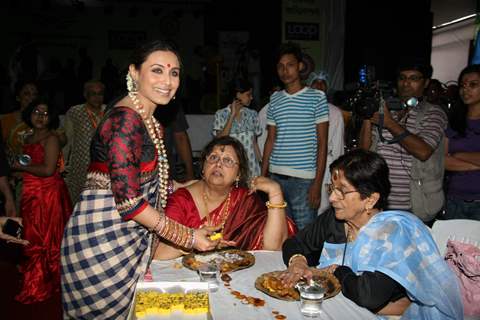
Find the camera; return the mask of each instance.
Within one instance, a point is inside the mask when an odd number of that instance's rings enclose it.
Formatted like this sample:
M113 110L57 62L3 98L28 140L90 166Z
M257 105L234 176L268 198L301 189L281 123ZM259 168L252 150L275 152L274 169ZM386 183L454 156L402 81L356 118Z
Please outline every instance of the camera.
M360 84L359 86L347 100L346 105L352 112L354 114L360 118L365 119L371 118L374 113L380 110L382 106L381 102L382 98L385 102L389 110L394 111L402 110L405 106L397 96L396 98L394 87L388 82L377 81L374 85Z
M349 96L346 101L345 106L352 111L352 115L356 118L365 119L371 118L374 113L380 110L382 106L382 99L384 100L389 110L402 110L404 106L401 101L396 95L396 91L395 86L391 82L378 80L374 82L375 76L375 66L362 65L359 70L359 81L354 91Z

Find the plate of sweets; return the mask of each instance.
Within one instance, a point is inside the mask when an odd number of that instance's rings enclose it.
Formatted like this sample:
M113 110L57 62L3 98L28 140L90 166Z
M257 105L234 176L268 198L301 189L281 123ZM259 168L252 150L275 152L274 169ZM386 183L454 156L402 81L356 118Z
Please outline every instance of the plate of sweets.
M208 316L210 311L208 287L205 283L184 282L186 283L148 282L150 283L139 283L137 286L132 310L129 319L136 320L163 320L172 319L181 320L186 319L205 320L209 318Z
M194 271L198 271L199 268L204 265L217 265L221 273L227 273L247 268L253 266L255 262L255 258L254 255L246 251L237 249L227 249L223 250L203 253L191 253L183 257L182 264L187 268Z
M255 288L277 299L289 301L295 301L300 299L299 291L294 287L288 287L283 284L279 277L282 271L274 271L272 272L264 273L257 278L255 282ZM337 278L332 274L325 271L317 270L312 279L314 283L326 289L325 290L324 300L337 295L341 290L341 286ZM303 280L298 283L301 284Z

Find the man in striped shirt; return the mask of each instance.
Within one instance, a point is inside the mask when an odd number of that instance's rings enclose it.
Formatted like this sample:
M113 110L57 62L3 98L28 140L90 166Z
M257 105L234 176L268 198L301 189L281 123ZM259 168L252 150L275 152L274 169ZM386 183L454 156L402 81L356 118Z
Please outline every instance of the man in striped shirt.
M380 141L377 128L380 117L378 112L374 114L372 118L363 121L360 137L360 147L376 151L384 157L389 167L392 188L388 201L388 208L411 211L428 224L442 207L443 201L442 183L443 177L443 147L444 131L447 125L447 118L441 107L430 104L423 97L424 89L428 86L432 71L432 67L417 60L406 61L398 70L397 87L399 96L402 101L406 101L412 97L418 98L420 103L397 112L389 112L388 107L384 107L384 115L382 135L385 141ZM418 210L413 202L412 192L413 170L415 166L420 167L416 163L429 169L424 171L422 181L418 180L421 192L428 192L431 199L439 199L424 204L424 208ZM392 139L397 142L389 143Z
M302 229L316 217L321 200L321 193L327 153L328 123L328 107L326 98L323 92L304 86L300 77L300 71L303 67L301 48L291 43L287 43L281 47L278 55L277 72L280 79L283 83L285 89L272 94L267 113L267 138L264 149L262 165L262 175L268 174L281 185L284 196L288 204L287 211L288 215L293 218L298 228Z

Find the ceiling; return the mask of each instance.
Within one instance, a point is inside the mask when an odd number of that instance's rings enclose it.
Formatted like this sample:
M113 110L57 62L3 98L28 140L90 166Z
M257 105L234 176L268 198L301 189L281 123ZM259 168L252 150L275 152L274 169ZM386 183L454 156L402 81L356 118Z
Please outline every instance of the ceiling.
M433 13L433 25L435 26L466 16L476 13L477 5L477 0L431 0L431 10Z

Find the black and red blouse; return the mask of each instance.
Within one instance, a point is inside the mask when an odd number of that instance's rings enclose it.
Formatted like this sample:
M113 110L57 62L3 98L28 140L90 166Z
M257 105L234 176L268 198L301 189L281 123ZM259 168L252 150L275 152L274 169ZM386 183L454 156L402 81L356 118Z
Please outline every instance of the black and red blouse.
M112 190L117 209L124 220L129 220L144 210L148 204L144 197L141 187L142 183L157 178L157 152L140 115L133 109L126 107L115 107L108 112L95 133L92 139L90 150L91 160L89 172L102 173L109 175Z

